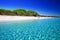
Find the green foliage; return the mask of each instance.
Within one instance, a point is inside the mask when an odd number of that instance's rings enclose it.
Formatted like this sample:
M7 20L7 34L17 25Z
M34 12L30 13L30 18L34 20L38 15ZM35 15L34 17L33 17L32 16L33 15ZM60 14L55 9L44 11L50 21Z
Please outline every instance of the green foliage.
M37 12L30 10L26 12L29 14L27 15L32 16L39 16L39 14Z
M0 15L14 15L25 16L41 16L36 12L31 10L27 11L23 9L19 9L11 11L9 10L0 9Z
M18 14L16 15L21 15L25 16L26 12L27 11L23 9L20 9L16 10L12 10L16 13Z

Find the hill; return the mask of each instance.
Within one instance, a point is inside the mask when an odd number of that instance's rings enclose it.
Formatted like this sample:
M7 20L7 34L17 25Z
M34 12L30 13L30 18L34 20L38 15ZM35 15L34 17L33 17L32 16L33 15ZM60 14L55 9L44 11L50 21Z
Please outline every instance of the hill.
M23 9L11 10L13 11L10 10L0 9L0 15L10 15L15 16L13 15L22 16L40 16L37 12L30 10L27 11Z

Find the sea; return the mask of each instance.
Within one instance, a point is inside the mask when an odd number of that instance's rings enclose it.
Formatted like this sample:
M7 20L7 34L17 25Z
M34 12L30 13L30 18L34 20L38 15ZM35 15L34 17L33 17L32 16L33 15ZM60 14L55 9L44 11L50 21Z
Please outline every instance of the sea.
M8 22L1 22L0 25L0 40L60 40L60 18L53 18L49 19L42 19L32 20L22 21Z

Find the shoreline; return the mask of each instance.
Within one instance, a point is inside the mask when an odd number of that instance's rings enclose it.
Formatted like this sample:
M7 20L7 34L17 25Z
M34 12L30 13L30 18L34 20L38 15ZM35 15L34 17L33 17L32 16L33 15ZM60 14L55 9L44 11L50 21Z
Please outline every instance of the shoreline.
M0 15L0 22L12 21L19 21L30 20L42 19L49 19L53 17L39 17L27 16L12 16Z

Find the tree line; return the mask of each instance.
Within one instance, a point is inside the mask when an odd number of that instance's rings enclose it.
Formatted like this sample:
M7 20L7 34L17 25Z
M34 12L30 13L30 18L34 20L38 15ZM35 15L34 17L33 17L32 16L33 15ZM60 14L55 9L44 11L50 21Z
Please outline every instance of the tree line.
M37 12L30 10L26 11L28 10L21 9L11 10L0 9L0 15L9 15L16 16L14 15L21 16L40 16Z

